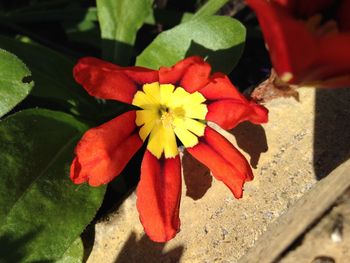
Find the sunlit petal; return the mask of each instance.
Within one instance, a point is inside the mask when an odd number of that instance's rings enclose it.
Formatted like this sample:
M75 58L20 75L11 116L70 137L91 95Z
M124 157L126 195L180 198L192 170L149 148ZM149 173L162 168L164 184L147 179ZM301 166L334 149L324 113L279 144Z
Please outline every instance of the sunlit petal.
M175 86L171 84L161 84L160 87L160 103L163 105L169 104L172 98L172 96Z
M198 144L198 138L194 134L187 130L185 125L183 124L184 125L180 125L174 128L174 131L176 135L186 148L188 147L192 147Z

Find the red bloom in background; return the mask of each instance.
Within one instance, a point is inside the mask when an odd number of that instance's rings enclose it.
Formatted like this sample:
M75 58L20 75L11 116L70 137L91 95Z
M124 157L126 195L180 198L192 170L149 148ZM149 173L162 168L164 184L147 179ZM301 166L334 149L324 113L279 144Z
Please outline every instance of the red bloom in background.
M272 63L274 68L279 76L282 80L291 84L319 84L322 86L343 86L350 85L350 0L345 0L247 0L247 2L255 12L259 21L266 42L269 50Z
M94 58L82 58L74 68L74 77L87 91L90 95L100 98L117 100L137 106L139 110L127 112L98 127L87 130L75 149L76 156L71 165L71 180L77 184L86 182L95 187L109 182L119 175L131 158L145 141L148 147L142 161L140 181L137 188L137 206L142 224L149 237L155 241L164 242L173 238L180 229L179 208L181 193L181 165L177 147L176 137L186 147L189 153L209 168L214 176L228 186L236 198L241 198L243 183L253 178L250 166L241 153L221 135L206 125L206 121L212 121L226 129L231 129L242 121L248 120L257 124L267 122L267 109L246 100L235 88L224 74L218 73L210 75L211 67L199 57L190 57L169 68L163 67L158 71L137 67L122 67Z

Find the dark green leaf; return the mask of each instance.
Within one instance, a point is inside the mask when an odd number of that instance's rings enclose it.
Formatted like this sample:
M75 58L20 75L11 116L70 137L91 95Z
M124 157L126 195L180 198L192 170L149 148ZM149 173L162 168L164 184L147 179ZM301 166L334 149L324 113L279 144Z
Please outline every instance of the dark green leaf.
M225 73L229 73L237 63L242 53L245 40L245 28L240 22L230 17L218 16L212 16L208 17L201 17L179 25L170 30L162 32L137 58L136 65L156 69L162 66L170 66L184 58L193 55L198 55L204 57L212 66L214 71L220 71Z
M93 110L90 108L94 106L95 100L87 94L83 88L75 83L72 74L72 69L74 65L73 61L67 57L48 48L35 44L31 43L29 39L23 38L21 39L22 41L0 36L0 47L10 51L22 59L32 71L32 75L35 85L31 93L31 95L42 98L58 101L67 109L74 113L88 112Z
M73 157L74 147L87 127L69 115L64 113L39 109L22 111L12 115L0 122L0 176L1 180L0 189L0 238L0 262L10 262L57 261L65 255L73 243L92 219L100 205L105 192L105 187L94 188L87 185L74 185L69 178L69 168ZM14 257L17 261L11 261Z
M144 22L147 16L151 13L153 0L98 0L96 1L101 32L103 53L104 59L109 60L120 65L128 65L132 54L132 47L135 41L137 32Z
M34 83L28 78L27 80L26 77L31 77L31 72L21 60L14 55L4 50L0 49L0 117L8 112L28 95Z
M18 12L8 13L5 15L0 13L0 20L8 22L16 23L35 22L59 21L68 20L77 20L77 18L87 16L91 17L90 10L86 10L78 8L68 10L60 8L61 9L56 9L46 10L48 9L30 11ZM96 11L93 8L92 12Z
M194 15L192 18L193 19L206 16L210 16L216 14L219 10L222 7L228 2L230 1L228 0L208 0L206 4L201 7Z
M63 24L67 37L70 41L86 44L96 48L101 49L101 44L100 33L99 28L96 22L97 17L96 16L96 8L88 8L87 12L83 18L79 21L68 21Z
M35 84L30 94L31 96L30 102L34 105L51 109L68 111L76 115L81 115L86 120L98 123L114 117L127 110L126 104L115 101L100 101L96 102L95 98L89 96L82 86L78 85L73 78L72 70L74 65L73 61L69 58L48 48L33 43L27 38L22 37L19 41L6 37L0 36L0 47L4 47L16 54L31 68L33 77Z
M18 13L26 11L39 10L48 10L52 8L58 7L68 2L73 2L70 0L52 0L48 1L29 1L29 3L24 3L19 9L18 7L14 10L12 11L15 13L19 12Z

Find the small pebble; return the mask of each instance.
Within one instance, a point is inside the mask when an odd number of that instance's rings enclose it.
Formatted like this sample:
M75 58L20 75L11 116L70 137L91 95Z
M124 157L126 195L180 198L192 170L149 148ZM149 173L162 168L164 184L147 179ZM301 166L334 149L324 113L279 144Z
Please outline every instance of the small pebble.
M334 243L338 243L342 241L343 239L343 216L340 214L338 214L334 222L331 234L331 239Z

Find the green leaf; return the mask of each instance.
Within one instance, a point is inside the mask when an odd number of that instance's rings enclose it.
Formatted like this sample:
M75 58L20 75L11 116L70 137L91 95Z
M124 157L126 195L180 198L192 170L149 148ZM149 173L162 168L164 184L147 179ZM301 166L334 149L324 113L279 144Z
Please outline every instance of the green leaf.
M81 263L83 259L84 253L84 249L82 241L80 237L79 238L75 240L66 252L65 252L60 260L56 261L56 263Z
M206 4L201 7L194 15L192 18L193 19L206 16L210 16L216 14L220 9L222 7L228 2L230 1L228 0L209 0Z
M69 168L73 157L74 147L87 127L69 115L64 113L40 109L21 111L12 115L0 122L0 175L1 179L0 190L0 238L0 247L7 250L0 249L0 262L22 262L45 261L56 261L63 258L74 242L94 216L102 201L105 191L105 187L94 188L87 185L74 185L69 178ZM14 257L14 252L16 261L12 261Z
M72 74L74 63L71 59L61 54L43 46L31 43L31 41L27 38L23 38L21 40L16 40L2 36L0 36L0 48L3 48L15 54L25 62L32 71L32 75L35 85L30 94L39 98L50 99L51 104L55 103L56 104L60 103L65 110L75 113L85 112L87 116L94 110L91 108L95 106L95 100L87 94L83 88L75 83Z
M155 69L159 69L160 66L170 66L184 58L193 55L198 55L204 57L212 66L214 71L218 71L228 73L232 70L237 63L243 51L246 31L244 26L238 21L230 17L218 16L210 16L192 20L188 22L179 25L158 35L155 39L137 58L136 65Z
M101 32L103 53L103 58L120 65L128 65L132 54L132 47L136 39L137 32L144 22L147 16L151 13L153 0L97 0L96 2Z
M58 8L60 9L52 9L32 10L21 12L12 12L4 14L0 14L0 20L13 23L37 22L60 21L66 20L67 21L76 21L80 17L88 16L93 18L94 13L90 14L90 9L84 9L80 8L68 9ZM91 10L93 12L96 10Z
M96 22L97 18L97 12L96 8L90 8L84 11L87 13L82 17L80 21L66 21L62 23L65 29L66 35L69 40L75 42L81 43L85 45L87 44L91 46L96 48L101 49L101 44L100 33L99 28Z
M4 50L0 49L0 117L8 112L28 95L33 85L33 81L26 82L25 78L30 77L31 73L30 71L22 61L14 55Z

